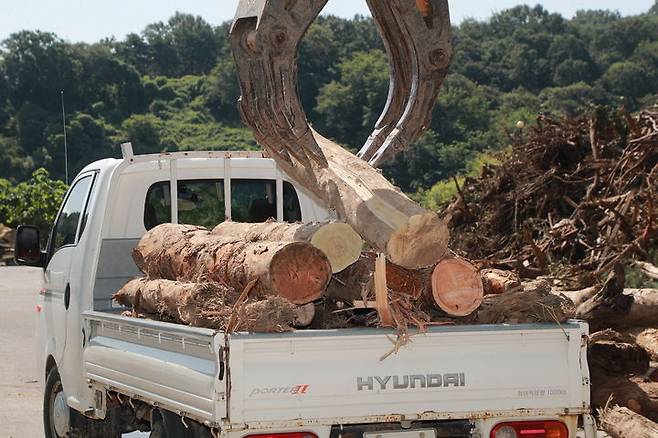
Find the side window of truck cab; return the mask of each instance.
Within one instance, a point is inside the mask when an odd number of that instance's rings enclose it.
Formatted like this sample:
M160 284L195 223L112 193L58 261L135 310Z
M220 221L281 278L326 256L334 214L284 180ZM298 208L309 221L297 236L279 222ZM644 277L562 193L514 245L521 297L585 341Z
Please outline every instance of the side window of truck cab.
M77 180L70 190L62 207L53 229L49 251L50 255L54 254L60 248L66 246L76 245L85 228L86 222L86 205L91 186L92 186L94 175L88 174Z

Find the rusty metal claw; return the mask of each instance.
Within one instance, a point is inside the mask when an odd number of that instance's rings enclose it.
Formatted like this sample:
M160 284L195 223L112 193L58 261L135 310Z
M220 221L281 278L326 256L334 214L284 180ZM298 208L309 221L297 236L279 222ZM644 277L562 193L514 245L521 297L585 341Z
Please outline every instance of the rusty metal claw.
M311 24L325 5L328 0L241 0L230 33L231 43L242 93L239 108L244 121L252 130L258 142L290 163L295 160L304 165L316 164L322 166L328 165L326 159L313 137L297 92L297 56L299 43Z
M451 30L448 4L447 0L391 0L385 1L369 0L368 4L378 25L388 53L391 69L391 84L388 101L381 118L380 122L394 120L395 126L380 126L379 122L375 130L359 154L375 167L379 167L387 160L413 143L429 126L434 104L452 58ZM391 28L383 25L391 22L390 18L380 19L383 7L382 3L388 3L399 29L391 33ZM403 110L399 109L400 96L405 96L405 106ZM381 138L385 131L386 139ZM400 47L406 45L406 50Z
M300 101L297 89L297 56L299 44L309 27L329 0L240 0L230 37L242 94L239 105L244 122L251 128L258 142L287 163L327 167L327 161L315 139ZM390 62L390 84L388 100L373 132L358 155L376 168L396 153L408 147L429 125L432 109L452 56L450 23L447 0L366 0L384 41Z

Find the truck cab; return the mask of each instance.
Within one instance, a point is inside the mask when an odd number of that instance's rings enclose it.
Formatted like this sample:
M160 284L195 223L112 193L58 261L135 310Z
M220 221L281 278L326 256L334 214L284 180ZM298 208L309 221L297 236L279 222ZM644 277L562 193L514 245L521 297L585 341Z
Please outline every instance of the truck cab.
M46 438L116 436L134 430L150 430L153 437L226 437L334 438L348 434L365 438L514 437L575 437L578 422L587 427L588 437L594 437L589 402L589 376L586 353L587 325L579 320L563 324L435 327L411 337L411 341L391 355L393 331L382 329L309 330L283 334L227 333L123 316L124 309L112 301L112 296L126 281L141 275L132 260L131 251L146 231L164 222L211 226L226 220L258 223L274 217L277 221L323 221L335 217L311 194L298 185L261 152L188 152L135 156L130 145L125 144L122 159L107 159L90 164L74 179L57 216L45 251L40 251L38 231L32 227L20 227L17 237L17 262L43 267L43 286L38 297L38 365L44 379L44 423Z

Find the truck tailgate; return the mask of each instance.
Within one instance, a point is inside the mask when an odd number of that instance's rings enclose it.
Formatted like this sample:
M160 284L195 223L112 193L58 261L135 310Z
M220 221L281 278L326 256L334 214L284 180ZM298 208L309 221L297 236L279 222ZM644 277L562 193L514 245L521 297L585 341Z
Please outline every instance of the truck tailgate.
M560 325L472 326L431 328L428 333L416 335L396 353L381 359L394 348L395 333L378 330L341 330L268 335L233 334L229 340L229 375L230 379L229 416L231 424L244 424L250 427L309 423L309 420L330 424L421 419L474 418L536 411L544 415L585 412L589 405L589 384L584 337L587 333L587 324L578 322Z

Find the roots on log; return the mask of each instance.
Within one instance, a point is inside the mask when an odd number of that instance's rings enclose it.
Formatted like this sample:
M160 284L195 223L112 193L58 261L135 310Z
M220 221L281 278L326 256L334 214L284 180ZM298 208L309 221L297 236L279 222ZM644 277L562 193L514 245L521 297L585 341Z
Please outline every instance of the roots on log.
M227 238L233 238L237 236L246 241L254 242L259 241L308 242L323 252L327 257L334 273L340 272L358 260L363 248L363 240L349 224L335 222L331 223L312 223L304 224L300 223L290 224L291 223L270 222L250 224L246 223L228 222L221 223L213 229L211 234Z
M523 284L523 288L497 295L489 295L484 297L482 304L477 312L477 322L483 324L516 323L562 323L574 317L574 308L571 300L563 296L552 294L550 285L546 281L538 280Z
M211 235L206 228L185 225L163 224L147 232L133 251L133 258L140 269L150 277L191 282L212 281L225 284L237 290L243 290L252 279L259 279L256 288L257 293L281 296L295 304L305 304L318 299L322 296L331 276L331 267L325 255L311 244L302 242L276 242L264 241L250 242L238 237L231 238Z
M603 409L599 412L600 424L603 429L613 438L653 438L658 436L658 424L624 407L614 406L614 407Z
M281 297L273 296L262 299L252 299L242 304L238 302L239 294L233 289L217 283L188 283L165 280L150 280L143 277L129 282L112 297L119 303L128 307L132 307L137 314L147 314L156 315L163 319L197 327L213 328L219 330L228 330L231 322L233 331L244 331L270 333L290 331L298 318L304 319L304 324L308 316L304 307L298 307Z

